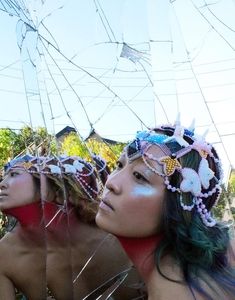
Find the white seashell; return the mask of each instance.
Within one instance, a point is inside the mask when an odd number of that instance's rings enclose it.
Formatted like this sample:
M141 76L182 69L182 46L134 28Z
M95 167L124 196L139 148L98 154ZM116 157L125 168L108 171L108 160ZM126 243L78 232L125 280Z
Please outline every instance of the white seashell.
M189 131L194 132L195 128L195 119L193 119L191 124L188 129Z
M82 172L84 166L85 165L77 160L75 160L73 164L73 165L76 169L78 172Z
M199 196L201 192L201 186L200 179L198 175L195 170L189 168L185 168L183 169L182 169L181 173L183 177L183 179L180 186L181 191L186 192L190 192L195 196Z
M72 165L68 164L64 164L65 172L66 173L76 174L76 170L77 171L75 167Z
M208 161L204 158L202 158L200 163L198 172L201 183L204 188L207 189L209 188L209 184L210 180L214 177L214 173L209 167Z
M55 165L48 165L48 167L49 167L52 174L61 174L61 170L60 167L59 167Z

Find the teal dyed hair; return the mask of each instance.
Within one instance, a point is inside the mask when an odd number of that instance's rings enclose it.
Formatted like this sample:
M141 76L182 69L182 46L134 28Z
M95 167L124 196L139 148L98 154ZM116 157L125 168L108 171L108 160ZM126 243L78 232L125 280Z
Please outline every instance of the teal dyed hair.
M190 211L183 210L180 204L180 194L166 190L165 199L163 202L163 211L162 226L164 233L164 238L155 253L156 262L156 266L161 275L169 280L176 281L167 277L162 271L160 265L161 258L166 254L170 254L175 260L180 267L183 273L183 278L190 288L195 299L194 291L202 295L206 300L224 299L219 296L215 298L218 292L226 292L229 298L225 299L235 299L235 270L229 264L227 256L230 245L229 228L224 224L218 222L214 227L207 227L202 221L195 208ZM197 171L201 158L197 151L193 150L188 153L179 159L182 167L186 167L191 168ZM179 187L182 180L180 173L176 172L169 178L171 186ZM218 192L206 198L205 202L206 208L210 211L218 196ZM217 178L220 178L220 171L212 159L208 156L207 158L210 168L214 171ZM155 130L161 134L165 134L170 136L175 132L173 128L168 127ZM191 193L182 193L183 202L189 206L193 201ZM172 152L179 150L180 146L175 142L169 142L167 145ZM216 184L215 179L210 180L210 190ZM187 136L185 140L192 145L192 138ZM216 150L212 149L214 157L217 157Z

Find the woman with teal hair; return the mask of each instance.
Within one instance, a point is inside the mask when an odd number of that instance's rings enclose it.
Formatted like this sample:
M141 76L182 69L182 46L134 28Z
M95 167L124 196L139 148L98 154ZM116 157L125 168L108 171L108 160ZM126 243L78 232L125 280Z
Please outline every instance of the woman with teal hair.
M97 215L96 220L99 227L117 236L120 242L139 272L145 283L147 288L149 300L172 299L176 297L181 300L195 299L200 300L230 300L235 299L235 272L234 254L232 250L231 228L226 224L213 219L212 209L219 199L222 180L222 171L220 161L214 148L201 137L195 134L193 128L185 129L178 122L175 126L170 125L160 126L152 130L138 132L135 139L126 147L117 163L117 167L107 180Z

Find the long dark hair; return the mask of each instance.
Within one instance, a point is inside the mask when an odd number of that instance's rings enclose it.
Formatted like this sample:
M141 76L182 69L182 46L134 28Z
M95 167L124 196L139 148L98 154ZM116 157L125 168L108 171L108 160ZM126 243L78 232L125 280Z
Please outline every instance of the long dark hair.
M160 264L161 259L164 255L169 254L173 257L182 270L184 282L186 282L195 298L194 291L196 291L207 299L211 300L215 299L212 295L218 294L224 292L235 299L235 269L230 266L228 258L228 252L230 248L230 235L229 228L225 223L219 222L213 227L206 226L203 222L195 208L190 211L183 210L180 204L180 197L182 197L184 203L190 205L193 201L191 193L184 193L180 194L167 190L165 196L165 200L163 206L163 212L162 225L164 233L164 237L161 243L155 252L156 266L161 275L169 280L176 281L171 278L168 278L161 269ZM198 171L198 169L201 158L198 152L192 149L190 152L180 158L179 160L183 168L187 167ZM220 179L221 173L218 165L213 158L218 158L216 151L212 147L213 159L209 155L207 159L210 168L215 172L215 178L211 179L209 189L201 191L205 193L213 188L217 182L216 179ZM219 190L205 199L204 204L209 212L218 199ZM179 187L182 180L180 172L175 172L169 179L172 186ZM157 132L172 136L175 129L169 127L154 130ZM171 140L167 145L172 152L178 151L181 147L178 143ZM188 136L183 137L191 145L193 140Z

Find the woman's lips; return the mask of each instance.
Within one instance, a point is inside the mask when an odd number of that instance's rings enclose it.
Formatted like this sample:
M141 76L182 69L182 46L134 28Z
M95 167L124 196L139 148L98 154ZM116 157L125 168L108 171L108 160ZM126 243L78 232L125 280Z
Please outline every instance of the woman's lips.
M7 195L8 194L4 194L0 193L0 197L6 197Z
M104 199L102 200L101 201L99 205L100 208L107 211L114 211L113 207Z

